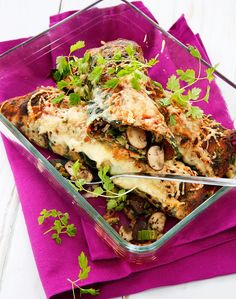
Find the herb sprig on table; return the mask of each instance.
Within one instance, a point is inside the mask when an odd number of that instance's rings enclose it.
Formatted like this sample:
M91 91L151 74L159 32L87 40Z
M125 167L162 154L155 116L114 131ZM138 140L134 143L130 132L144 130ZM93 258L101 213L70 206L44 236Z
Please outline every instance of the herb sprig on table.
M40 212L40 216L38 217L38 221L39 225L42 225L45 221L46 219L51 218L55 219L52 226L45 232L43 233L46 234L52 232L51 238L58 244L61 244L62 241L61 236L66 233L69 237L73 237L77 234L77 229L74 224L70 223L69 222L70 217L68 213L63 213L54 209L50 210L44 209Z
M89 265L88 264L88 260L86 256L83 251L82 251L80 255L78 257L78 263L80 270L78 276L79 277L75 280L74 281L68 278L67 280L71 283L72 291L73 295L73 299L76 299L75 292L75 287L79 288L80 292L80 296L83 294L98 295L99 293L99 289L89 288L83 288L78 285L78 282L86 279L87 277L88 279L88 275L91 269Z
M55 230L51 237L55 240L57 244L61 244L61 239L60 234L66 234L71 237L76 236L77 230L74 224L69 224L68 222L70 217L68 213L63 213L54 209L51 210L43 209L38 217L38 221L39 225L43 224L45 220L51 217L54 218L58 218L54 222L54 224L49 230L45 232L45 234ZM78 257L78 262L80 269L77 280L72 281L69 277L67 280L71 283L73 296L73 299L76 299L75 292L75 287L79 288L80 292L80 296L83 294L98 295L100 290L92 288L83 288L78 285L78 282L84 280L88 277L91 268L88 264L88 260L86 256L83 251L82 251Z

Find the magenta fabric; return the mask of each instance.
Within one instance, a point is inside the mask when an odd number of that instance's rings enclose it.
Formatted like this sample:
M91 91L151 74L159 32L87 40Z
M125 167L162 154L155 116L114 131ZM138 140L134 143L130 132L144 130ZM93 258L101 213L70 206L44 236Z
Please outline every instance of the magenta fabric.
M232 273L236 272L236 209L235 200L236 194L235 189L231 191L203 213L186 229L178 236L165 252L161 252L158 260L150 264L140 265L130 264L115 256L111 249L99 238L87 222L80 220L76 209L56 193L45 178L26 160L18 152L7 139L3 138L8 156L14 175L34 255L42 283L48 298L71 298L70 284L67 282L67 278L76 279L78 272L77 257L82 250L88 255L90 264L92 269L88 279L80 285L94 285L101 289L101 294L95 298L109 298L138 292L150 288L166 285L170 285ZM47 227L38 225L37 218L42 208L51 209L55 208L64 212L70 212L72 222L78 227L78 235L73 238L64 237L61 246L56 245L48 236L43 234ZM194 65L195 61L185 53L180 51L181 61L174 54L174 45L167 42L163 55L170 57L170 63L164 66L166 72L162 72L162 65L151 74L159 81L164 80L173 73L176 67ZM229 128L233 126L223 99L216 85L213 81L211 99L215 105L202 105L205 111L211 114ZM183 15L171 28L170 32L184 42L198 47L204 57L208 59L207 55L199 36L195 36L187 24ZM146 26L149 41L153 43L148 49L144 48L146 57L153 55L153 49L160 49L159 35ZM4 51L23 40L0 43L0 53ZM61 14L50 18L51 24L55 23L72 13ZM139 1L135 4L147 13L149 12ZM105 11L116 17L114 8L110 8ZM0 99L4 96L0 93Z

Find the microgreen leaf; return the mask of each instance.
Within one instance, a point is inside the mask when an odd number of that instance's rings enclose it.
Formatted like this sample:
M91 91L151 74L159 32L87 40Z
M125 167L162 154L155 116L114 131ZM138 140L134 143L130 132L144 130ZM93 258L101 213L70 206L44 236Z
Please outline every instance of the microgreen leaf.
M72 85L76 87L76 86L80 86L82 82L82 80L77 76L72 76L70 83Z
M109 75L114 74L116 70L114 69L116 68L110 67L107 69L107 72Z
M126 193L125 195L126 191L125 189L121 189L118 191L118 195L121 195L119 197L119 201L125 201L127 197Z
M88 265L88 260L83 251L82 251L80 255L78 257L78 262L81 269L84 270Z
M84 189L83 186L84 184L85 186L86 182L84 179L79 179L75 181L75 184L78 189L78 191L82 191Z
M94 67L94 68L90 74L88 78L91 82L96 83L99 81L103 71L103 67L99 66L98 66Z
M194 119L201 119L203 115L203 112L199 107L195 106L190 106L188 112L186 114L187 117L191 116Z
M188 49L189 51L192 56L195 57L199 59L201 59L201 55L198 49L190 45L189 44Z
M79 94L77 93L70 93L69 96L70 105L78 105L76 104L80 103L81 99Z
M150 59L147 63L148 68L149 67L153 67L155 65L159 62L156 58L154 58Z
M216 64L214 67L206 69L206 73L208 81L211 82L214 78L213 72L214 73L216 69L219 64Z
M121 60L122 56L121 51L118 49L116 49L113 56L113 59L117 61Z
M167 86L166 86L168 90L169 90L174 92L180 89L180 86L179 79L174 75L170 76L168 79Z
M52 104L57 104L61 102L65 97L65 96L66 95L62 94L53 99L51 101Z
M72 279L67 279L71 284L73 296L73 299L76 299L75 294L75 286L79 288L80 292L80 295L84 294L97 295L99 294L99 290L98 289L90 288L83 288L81 287L77 284L79 280L84 280L88 278L88 275L91 269L89 265L88 264L88 259L84 253L83 250L78 257L78 262L80 270L78 275L78 279L77 279L74 281L70 280Z
M141 90L140 81L140 76L139 78L138 74L134 74L134 75L131 79L131 84L134 89L138 91Z
M135 50L132 44L130 44L126 46L125 50L130 58L133 58L135 53Z
M60 81L62 78L62 76L60 72L58 71L60 70L54 70L52 73L53 78L55 81L56 82Z
M162 84L156 81L153 80L151 81L153 85L159 87L162 91L163 89L163 88Z
M117 201L115 199L111 199L107 201L107 208L108 210L113 209L117 207Z
M102 57L103 56L99 54L97 57L96 63L98 64L96 65L103 65L105 63L105 59Z
M39 225L43 224L44 220L45 220L44 216L39 216L38 219L38 223Z
M90 266L88 266L88 260L86 256L83 251L82 251L80 255L78 257L78 264L79 262L80 271L78 277L81 280L83 280L87 278L90 271Z
M60 80L62 81L57 82L57 87L62 90L63 89L69 85L69 83L64 80Z
M173 114L169 116L171 117L170 118L169 123L171 126L175 126L176 124L175 114L174 116Z
M208 103L210 94L210 86L207 86L207 90L205 96L201 99L204 101Z
M186 107L188 103L189 99L189 97L182 94L183 91L181 90L179 90L175 92L172 96L172 97L177 103L183 107Z
M58 56L56 60L56 67L60 74L62 75L66 72L68 71L68 63L65 57L63 56Z
M117 78L113 78L109 80L102 86L105 88L116 88L120 82L121 81Z
M97 289L89 288L90 289L80 288L80 295L85 294L89 294L94 296L99 294L101 292Z
M84 63L88 62L91 56L90 52L86 51L82 59L82 63Z
M114 184L112 182L110 178L107 174L109 172L110 168L108 165L104 165L106 166L100 168L98 172L98 175L101 180L102 180L103 186L105 190L110 191L114 188Z
M96 187L93 191L93 195L97 197L103 194L104 192L103 188L101 187Z
M43 234L46 234L50 232L53 232L51 236L51 237L57 244L61 244L62 240L60 236L60 235L65 233L69 236L72 237L76 235L77 231L77 230L74 224L69 223L69 221L70 217L68 213L63 213L54 209L53 210L49 210L43 209L41 212L39 218L38 216L38 221L39 225L43 224L47 218L53 217L56 220L53 222L53 226Z
M160 104L163 106L169 106L171 103L171 99L169 98L164 98L160 100Z
M78 50L85 47L85 42L83 41L77 41L75 44L70 47L70 54L76 51L77 50Z
M76 177L81 166L81 164L80 160L77 160L72 166L72 168L73 176Z
M132 68L124 68L126 69L122 69L118 71L117 76L118 77L122 77L130 74L135 70Z
M67 226L66 231L68 235L68 236L72 237L76 235L77 231L76 226L75 228L74 224L70 224L68 225Z
M199 88L193 87L195 88L193 88L190 90L188 90L188 94L189 100L196 100L198 99L201 92L201 89Z
M55 242L59 245L60 245L62 241L60 237L56 237L55 240ZM54 239L54 238L53 237L53 239Z
M177 71L176 69L176 73L179 75L179 79L185 82L189 83L193 83L195 80L195 71L192 69L188 69L185 71L184 71L180 69L178 69Z

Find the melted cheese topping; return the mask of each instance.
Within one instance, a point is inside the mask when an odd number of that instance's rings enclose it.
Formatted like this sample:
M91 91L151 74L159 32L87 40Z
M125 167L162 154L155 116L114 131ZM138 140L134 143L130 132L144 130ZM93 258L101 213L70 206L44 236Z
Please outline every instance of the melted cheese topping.
M199 119L195 119L187 117L183 108L182 109L175 105L171 105L166 107L170 115L175 115L176 125L174 126L170 126L171 131L175 136L178 146L179 150L183 157L184 162L190 165L194 165L203 175L215 176L212 166L213 155L207 151L210 139L213 138L217 143L219 138L223 136L223 133L219 130L219 125L216 121L210 120L206 117ZM183 137L187 137L188 141L183 144L181 142ZM206 145L205 150L202 146L205 141Z
M110 165L110 170L111 174L128 173L137 172L153 173L153 170L147 165L142 162L136 160L129 157L125 149L118 149L111 145L106 143L102 143L88 137L87 134L87 108L75 106L64 108L58 108L50 104L45 107L43 114L33 124L38 127L39 136L47 134L51 144L56 146L52 149L61 155L65 156L69 153L74 152L78 153L83 151L91 160L95 160L98 169L104 164ZM123 188L128 189L135 187L140 191L148 194L151 202L156 206L160 206L179 218L181 218L185 216L184 207L185 203L177 200L182 194L180 183L176 182L143 180L120 178L115 180L115 184ZM166 161L161 173L169 173L174 172L184 174L197 175L192 170L181 162L175 161Z
M103 120L108 122L117 121L121 122L124 125L130 125L139 127L145 130L154 132L158 135L167 136L172 136L170 130L166 124L163 116L158 109L154 101L149 97L145 91L145 89L141 89L140 91L135 90L130 84L131 79L130 76L125 76L120 84L120 91L109 94L109 90L101 91L99 88L94 90L93 95L94 107L93 112L90 117L90 122L97 118L102 118ZM96 113L97 110L101 112ZM98 108L99 106L100 110Z

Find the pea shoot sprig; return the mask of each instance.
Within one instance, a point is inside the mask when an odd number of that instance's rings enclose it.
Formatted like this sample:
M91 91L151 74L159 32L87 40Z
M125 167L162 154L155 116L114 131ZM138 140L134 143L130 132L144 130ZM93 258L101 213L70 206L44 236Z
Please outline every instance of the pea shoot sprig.
M46 231L43 233L46 234L52 232L51 238L58 244L61 244L62 240L60 235L66 234L70 237L74 237L77 233L77 229L74 224L70 223L69 222L70 217L68 213L63 213L54 209L50 210L44 209L40 212L40 216L38 218L38 224L41 225L45 222L46 219L50 218L54 218L55 220L50 228Z
M125 205L125 201L128 193L132 192L136 187L133 188L128 190L122 189L121 189L117 191L117 189L114 184L111 180L108 174L110 167L106 165L102 167L98 170L98 175L102 182L102 186L96 187L92 190L86 189L85 186L87 184L86 180L82 179L79 179L74 182L74 184L71 183L74 189L75 187L76 191L84 191L90 194L95 197L101 196L107 199L107 210L114 209L117 211L119 211L123 209Z
M191 69L184 70L180 69L175 70L177 75L174 74L169 77L167 82L166 89L171 93L167 95L167 97L162 99L160 102L162 106L168 106L172 104L172 101L187 109L186 116L190 116L195 119L200 119L203 115L203 111L198 107L190 105L192 104L190 103L204 101L208 103L210 94L210 85L208 85L205 95L201 98L200 95L202 91L200 88L194 87L191 89L189 88L197 83L202 80L207 80L210 84L214 78L213 72L214 73L218 64L211 68L207 68L205 72L207 74L203 77L201 77L201 55L198 49L194 48L193 46L189 46L189 51L191 55L199 60L198 74L196 75L195 70ZM173 114L169 124L175 125L174 115ZM180 82L187 83L181 88Z
M73 298L74 299L76 299L75 291L75 287L77 287L78 288L80 292L80 296L84 294L97 295L100 293L99 289L89 288L83 288L78 285L78 282L83 280L87 279L91 268L88 264L88 260L86 256L83 251L82 251L78 257L78 263L80 270L78 276L79 277L75 280L74 281L68 278L67 280L71 283Z

